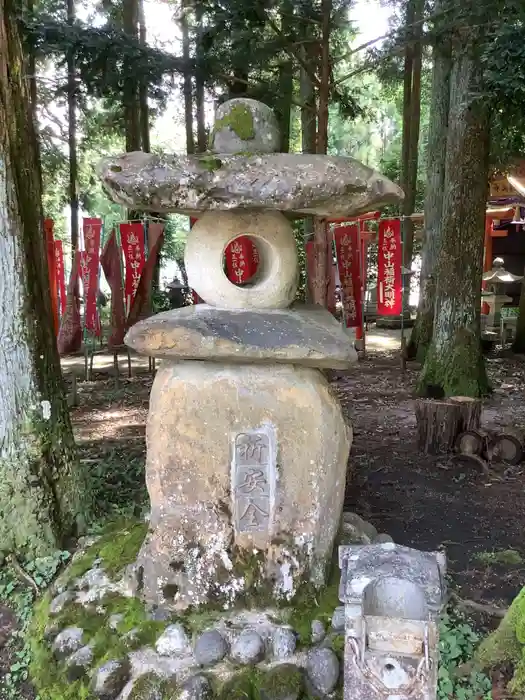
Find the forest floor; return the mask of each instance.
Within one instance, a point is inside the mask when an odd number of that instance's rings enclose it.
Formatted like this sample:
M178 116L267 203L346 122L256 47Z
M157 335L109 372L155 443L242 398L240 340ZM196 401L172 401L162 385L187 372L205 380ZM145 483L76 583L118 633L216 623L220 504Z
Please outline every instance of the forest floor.
M416 450L413 393L418 368L409 364L405 372L401 371L396 341L390 333L370 339L368 357L360 362L359 369L338 377L333 383L354 430L344 509L354 511L402 544L428 550L444 547L447 553L451 584L461 598L498 607L506 607L521 588L525 579L525 541L523 537L525 518L525 465L519 465L487 476L448 463L447 459L423 456ZM133 358L133 378L127 379L123 363L121 378L117 386L112 375L112 359L106 356L95 363L93 382L78 382L78 406L71 410L82 466L90 473L97 500L97 517L104 519L131 512L140 513L147 498L144 485L145 427L152 378L143 359ZM488 428L525 426L525 359L509 355L487 359L487 365L494 392L484 403L482 422ZM8 647L3 643L15 625L11 612L0 605L0 679L14 661ZM81 374L82 358L64 363L65 379L71 387L71 371ZM17 697L28 700L33 697L29 688Z

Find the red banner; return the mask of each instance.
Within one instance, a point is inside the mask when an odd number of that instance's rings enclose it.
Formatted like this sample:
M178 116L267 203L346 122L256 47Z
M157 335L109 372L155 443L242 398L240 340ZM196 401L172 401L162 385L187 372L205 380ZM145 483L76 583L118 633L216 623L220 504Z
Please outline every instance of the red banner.
M402 311L402 268L401 223L399 219L392 219L379 222L378 241L378 276L377 299L377 316L401 315Z
M63 317L66 306L66 297L65 274L63 251L63 245L61 240L54 240L54 257L56 281L60 305L60 316Z
M148 229L148 258L144 266L134 300L127 318L126 327L129 328L138 321L151 315L152 311L151 304L151 294L154 271L164 240L164 224L154 222L149 224Z
M358 222L335 226L334 235L338 268L340 278L343 309L345 324L347 328L362 328L362 295L360 261L360 228Z
M100 260L102 268L111 291L111 325L110 334L108 340L108 348L120 347L124 343L125 327L124 292L121 264L122 260L121 253L117 243L115 230L112 230L110 235L105 244Z
M85 218L83 221L84 250L80 252L79 261L80 268L79 272L83 287L84 305L84 326L86 330L96 335L100 335L100 322L98 316L97 302L98 282L102 220L97 218Z
M61 356L78 352L80 350L82 342L82 336L80 314L80 308L78 289L78 277L80 265L80 252L76 251L68 285L65 310L62 319L57 341L58 349Z
M120 224L120 229L121 243L125 261L125 310L127 318L131 309L138 287L145 263L145 246L144 225L140 222L129 222Z
M331 314L335 315L336 309L336 279L332 245L327 247L327 269L329 278L327 292L327 309ZM313 298L312 282L315 274L315 259L314 242L311 240L305 244L307 279L310 297Z
M56 336L58 335L59 329L58 299L56 278L55 271L54 231L54 221L51 219L45 219L43 223L44 231L44 238L45 242L48 267L49 286L51 299L51 307Z
M228 279L235 284L239 284L247 282L256 272L259 258L257 249L248 236L239 236L226 247L225 254L226 267Z

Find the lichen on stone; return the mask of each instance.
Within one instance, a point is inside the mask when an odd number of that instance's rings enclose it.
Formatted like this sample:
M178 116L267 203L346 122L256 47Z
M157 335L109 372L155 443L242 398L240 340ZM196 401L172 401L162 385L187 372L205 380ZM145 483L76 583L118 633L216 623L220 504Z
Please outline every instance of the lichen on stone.
M242 141L253 140L255 137L255 128L253 115L250 109L244 105L240 104L236 104L231 106L228 112L221 118L215 121L213 132L217 132L224 128L229 127Z

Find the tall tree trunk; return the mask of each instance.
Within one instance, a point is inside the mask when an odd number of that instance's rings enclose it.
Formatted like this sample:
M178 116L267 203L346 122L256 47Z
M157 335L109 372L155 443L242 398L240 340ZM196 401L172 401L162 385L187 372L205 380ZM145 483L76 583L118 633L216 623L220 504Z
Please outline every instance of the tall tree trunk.
M204 30L203 25L202 8L197 5L196 12L196 74L195 78L196 88L196 111L197 133L197 148L198 152L205 152L207 148L208 139L207 135L205 117L205 102L204 79L204 72L201 63L204 51L201 45L201 38Z
M141 130L140 107L137 80L133 78L128 66L124 80L123 96L126 143L126 152L141 151ZM123 26L124 32L135 40L138 40L138 0L124 0L123 5Z
M319 98L318 103L317 153L326 155L328 142L328 117L330 82L330 47L329 47L331 24L332 0L322 0L321 4L322 12L322 29ZM332 244L329 234L329 228L324 219L314 216L314 277L311 283L313 302L326 307L328 303L328 291L330 270L328 263L328 249Z
M513 342L512 349L515 353L525 353L525 270L523 271L524 277L521 284L521 290L519 304L519 309L516 330L516 334Z
M406 17L407 37L405 52L404 75L403 110L402 165L401 171L402 186L405 193L405 198L403 204L403 215L408 217L414 213L417 189L418 154L420 127L421 72L422 68L422 25L418 24L422 18L424 7L424 0L408 0ZM413 250L414 228L413 221L409 218L405 218L403 222L403 264L407 271L411 269ZM403 278L405 307L408 308L411 276L407 273Z
M440 390L447 396L459 395L477 397L487 392L488 384L481 347L480 326L481 286L490 140L489 110L482 89L482 67L477 55L477 46L465 47L465 37L461 37L463 46L458 46L453 58L451 78L450 105L443 201L441 242L437 264L437 280L433 336L421 375L418 390L423 395Z
M290 148L290 130L294 83L294 68L292 58L286 53L281 60L279 68L279 99L276 111L279 123L281 135L281 144L280 148L281 152L289 152ZM289 0L284 0L281 9L281 32L284 37L290 38L294 30L293 23L293 14L294 10L293 3Z
M38 166L39 156L37 138L31 115L29 92L25 78L25 65L17 22L19 3L14 0L0 0L0 373L2 388L0 395L0 551L30 557L46 555L65 544L66 538L76 532L88 505L83 474L76 463L73 437L64 391L51 313L50 294L42 225L41 194Z
M150 144L150 132L149 115L148 92L148 87L147 80L142 77L140 81L139 88L140 122L140 130L141 134L142 150L147 153L151 151ZM144 4L143 0L138 0L139 39L141 45L146 47L146 25L144 13Z
M436 280L436 264L441 242L443 198L450 98L450 76L452 59L450 43L442 37L434 46L434 56L427 159L427 178L425 203L424 240L420 281L420 295L417 316L408 348L409 357L417 358L419 362L424 362L427 350L432 338L433 328Z
M68 81L67 88L68 110L68 140L69 162L69 195L70 217L70 231L72 264L75 258L75 253L79 243L79 222L78 174L77 131L76 109L77 105L75 54L74 49L70 49L67 56ZM67 0L67 20L69 25L73 25L75 18L75 0Z
M301 149L303 153L316 153L317 115L316 98L314 85L308 71L302 66L309 66L310 70L314 70L315 62L313 55L314 44L308 41L312 39L311 23L299 20L300 37L303 42L300 51L303 64L300 69L300 96L301 108L300 112L301 126ZM314 231L314 217L306 217L304 221L304 234L305 240L311 237ZM312 280L308 280L307 291L307 297L309 301L313 300Z
M195 144L193 128L193 95L192 74L189 67L190 59L190 39L188 21L188 14L189 10L186 3L182 3L182 9L180 23L182 34L182 44L183 58L185 66L183 80L183 89L185 120L186 142L186 150L189 155L195 153Z

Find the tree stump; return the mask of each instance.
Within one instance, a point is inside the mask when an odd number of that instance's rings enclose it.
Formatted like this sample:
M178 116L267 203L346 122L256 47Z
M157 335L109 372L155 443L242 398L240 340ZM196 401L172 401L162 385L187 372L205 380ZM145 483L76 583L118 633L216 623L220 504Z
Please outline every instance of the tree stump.
M442 400L417 399L415 405L418 449L425 454L438 454L450 452L455 448L459 434L479 428L481 411L481 400L468 397L454 397Z
M494 437L491 448L491 459L495 462L501 462L512 465L518 465L523 457L523 436L521 432L517 430L509 428L505 428L505 430Z

